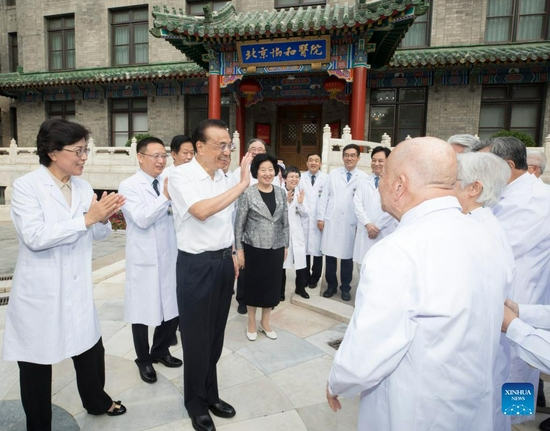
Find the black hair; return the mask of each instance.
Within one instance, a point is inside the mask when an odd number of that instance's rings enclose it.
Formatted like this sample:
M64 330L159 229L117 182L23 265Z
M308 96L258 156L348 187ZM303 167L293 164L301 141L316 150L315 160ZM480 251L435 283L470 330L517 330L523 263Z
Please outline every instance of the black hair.
M192 142L194 151L197 152L196 142L201 141L205 142L208 138L206 135L206 130L209 128L217 128L227 130L227 126L225 122L221 120L217 119L207 119L200 122L196 127L192 135Z
M347 144L343 149L342 154L343 154L349 149L355 149L357 153L358 158L359 157L361 152L359 146L355 144Z
M90 132L85 127L77 123L59 119L50 119L43 122L40 127L36 140L37 144L37 154L39 157L39 163L47 167L50 166L52 161L49 155L50 152L62 150L64 146L72 145L83 139L87 142Z
M309 157L314 156L318 156L321 160L322 162L322 157L320 153L316 152L313 152L311 153L306 156L306 160L310 159L309 158Z
M261 153L256 155L251 163L250 172L253 178L257 179L257 176L260 164L267 161L271 162L273 166L275 175L278 175L280 169L277 163L277 159L273 156L269 154L265 153Z
M182 144L187 142L192 143L192 138L186 135L177 135L172 138L172 140L170 146L171 152L173 152L178 153Z
M379 152L384 152L387 159L391 153L391 150L387 147L382 146L378 146L374 148L371 153L371 156Z
M283 178L286 179L289 173L298 173L299 177L301 176L301 172L300 172L299 168L293 165L289 165L284 171L283 174Z
M148 137L140 140L137 144L136 148L136 152L139 153L143 151L147 146L149 144L154 143L158 143L164 146L164 145L163 141L159 138L153 137Z

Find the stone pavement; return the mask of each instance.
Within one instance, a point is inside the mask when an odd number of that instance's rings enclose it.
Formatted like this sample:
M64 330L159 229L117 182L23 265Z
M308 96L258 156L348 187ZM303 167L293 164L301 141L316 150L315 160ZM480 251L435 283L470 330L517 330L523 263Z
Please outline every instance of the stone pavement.
M235 406L238 415L231 419L214 418L218 431L246 431L251 430L274 431L351 431L357 428L358 398L342 399L343 409L335 414L328 408L325 398L325 385L335 351L326 343L343 336L352 309L348 304L319 297L320 288L307 290L312 296L310 300L292 297L294 278L288 270L287 299L272 312L272 324L279 337L275 342L260 334L255 342L247 341L245 334L246 316L239 315L233 301L226 332L224 351L218 366L220 396ZM76 388L75 375L71 360L66 360L53 366L53 378L54 430L68 431L83 430L120 430L191 431L192 427L183 403L182 368L171 369L157 363L158 382L152 385L142 382L137 370L130 326L123 321L124 270L123 250L124 234L116 233L106 242L95 243L94 264L95 301L101 324L106 354L107 392L116 400L122 400L129 411L121 417L91 416L84 411ZM0 361L0 430L25 431L25 421L20 401L17 363ZM538 414L537 421L516 427L515 431L533 431L538 429L536 424L549 416ZM0 223L0 238L1 246L17 239L9 236L9 229ZM7 306L0 306L0 350L2 345ZM182 358L181 343L171 349L174 356ZM9 257L1 255L2 271ZM546 385L548 394L550 400L550 385Z

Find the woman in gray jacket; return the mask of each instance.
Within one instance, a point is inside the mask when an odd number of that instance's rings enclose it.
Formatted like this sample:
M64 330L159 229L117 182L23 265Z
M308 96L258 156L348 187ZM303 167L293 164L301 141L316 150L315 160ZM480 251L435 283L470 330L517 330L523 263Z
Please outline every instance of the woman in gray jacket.
M279 170L276 159L269 154L259 154L254 159L251 165L251 173L253 177L258 179L258 183L249 187L239 198L235 224L236 245L238 256L238 263L241 268L247 267L244 276L244 301L247 306L248 316L248 325L246 331L247 338L252 342L257 338L256 321L256 309L261 306L262 312L259 330L265 333L268 338L276 339L277 335L272 329L269 322L271 308L278 305L280 298L283 263L287 255L289 243L289 233L286 194L282 188L273 185L272 182Z

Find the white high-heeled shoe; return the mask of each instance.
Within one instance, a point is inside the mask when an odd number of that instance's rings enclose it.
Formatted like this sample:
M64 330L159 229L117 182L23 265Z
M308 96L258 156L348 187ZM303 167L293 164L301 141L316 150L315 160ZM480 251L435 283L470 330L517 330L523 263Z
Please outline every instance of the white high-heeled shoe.
M245 328L246 334L247 337L249 341L255 341L257 338L257 332L250 333L247 328Z
M264 333L269 339L275 340L277 339L277 335L275 331L266 331L260 324L259 326L259 331Z

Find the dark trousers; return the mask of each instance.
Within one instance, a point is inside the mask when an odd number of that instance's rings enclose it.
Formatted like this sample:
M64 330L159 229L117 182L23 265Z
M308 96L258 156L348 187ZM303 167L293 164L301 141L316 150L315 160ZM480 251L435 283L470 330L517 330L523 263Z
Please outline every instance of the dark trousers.
M296 271L295 286L295 292L297 293L304 292L309 283L309 272L307 268L302 268L304 269L297 269Z
M51 399L52 375L52 366L25 362L18 362L20 373L20 382L21 398L27 421L27 431L51 431L52 412ZM100 415L105 413L112 407L112 398L104 392L105 376L105 364L104 360L105 352L101 338L93 347L79 355L72 357L76 374L77 386L83 406L89 414Z
M306 259L306 267L308 279L308 285L318 283L321 276L323 263L323 256L313 256L313 267L310 266L311 262L311 256L307 254Z
M342 292L349 292L351 289L350 284L352 280L353 270L353 262L352 258L348 259L340 259L340 272L341 284L340 288ZM328 289L337 290L338 282L336 274L337 268L337 258L330 256L326 256L326 267L325 278L328 285Z
M178 322L178 316L167 321L163 321L159 326L155 327L152 346L149 350L148 330L148 326L143 324L132 324L132 331L135 350L137 358L135 361L138 367L144 367L148 365L152 365L152 360L165 357L169 354L169 348L177 330Z
M191 254L179 251L177 263L177 290L184 363L184 398L185 406L190 416L205 415L208 411L208 406L219 401L216 366L222 352L225 329L233 291L234 278L234 267L230 250L222 257L221 252Z
M242 305L247 306L244 302L244 276L245 270L244 268L239 270L239 275L237 279L236 298L237 301L239 305ZM284 292L284 286L283 288L283 294Z

